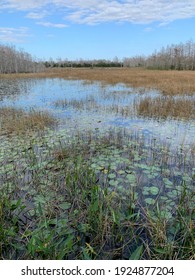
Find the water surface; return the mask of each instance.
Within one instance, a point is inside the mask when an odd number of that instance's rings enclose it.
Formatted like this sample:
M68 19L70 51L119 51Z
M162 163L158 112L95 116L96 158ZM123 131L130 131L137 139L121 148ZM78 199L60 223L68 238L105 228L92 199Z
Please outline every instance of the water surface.
M195 127L194 120L187 121L170 119L164 120L150 119L138 116L136 112L134 104L139 100L146 97L156 97L160 95L157 91L142 91L131 88L123 84L111 85L103 85L99 82L92 82L88 83L80 80L66 80L58 78L46 78L44 79L24 79L0 80L0 106L12 106L18 108L22 108L26 110L35 109L48 110L60 120L60 127L64 125L77 128L84 129L89 128L101 130L110 127L125 127L131 133L143 133L146 137L155 138L169 142L172 146L183 145L189 146L194 143ZM55 102L60 100L65 100L69 103L65 106L56 106ZM123 108L128 108L125 114Z

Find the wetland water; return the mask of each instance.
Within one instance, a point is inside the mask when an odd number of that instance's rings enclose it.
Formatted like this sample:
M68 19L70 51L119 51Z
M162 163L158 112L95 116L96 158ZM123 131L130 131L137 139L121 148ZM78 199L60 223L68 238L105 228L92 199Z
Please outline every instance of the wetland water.
M107 127L118 127L125 128L132 133L138 133L143 134L147 137L151 137L158 138L169 143L177 148L180 145L189 146L193 144L195 132L195 125L194 120L190 120L186 121L169 119L159 121L159 120L137 116L134 104L143 98L148 97L157 97L161 95L157 92L153 91L146 92L130 88L122 84L118 84L114 86L108 85L103 85L99 82L89 83L82 81L74 81L55 78L56 79L35 79L13 80L0 80L0 106L10 106L27 110L34 109L48 110L61 121L61 125L66 122L66 127L71 125L82 129L93 128L100 129Z
M98 253L94 258L114 258L115 253L122 259L128 259L133 250L145 240L150 242L152 248L156 246L161 248L161 244L152 243L151 226L154 220L154 230L156 230L156 220L158 225L164 225L164 221L171 224L163 229L167 238L172 242L178 237L186 235L186 223L192 225L195 219L194 208L195 199L194 194L195 183L194 144L195 127L194 120L185 121L169 119L165 120L141 117L136 114L136 102L147 96L153 98L158 97L160 93L153 91L136 90L121 84L113 85L105 85L98 82L89 83L84 81L57 79L36 79L0 80L0 108L7 107L21 108L27 111L34 110L48 111L58 119L56 127L40 131L31 132L23 135L0 135L0 188L2 193L13 211L14 229L17 219L16 240L12 231L10 235L14 242L12 253L15 259L17 250L19 258L44 258L51 254L50 258L85 258L90 249L85 246L89 242ZM51 253L45 244L55 244ZM10 250L4 252L5 259L10 257ZM105 240L100 250L98 247L102 240ZM167 258L166 251L162 245L164 257ZM123 249L119 255L118 251L118 245ZM26 228L31 230L26 234ZM81 255L81 247L84 253ZM73 247L72 242L77 245Z

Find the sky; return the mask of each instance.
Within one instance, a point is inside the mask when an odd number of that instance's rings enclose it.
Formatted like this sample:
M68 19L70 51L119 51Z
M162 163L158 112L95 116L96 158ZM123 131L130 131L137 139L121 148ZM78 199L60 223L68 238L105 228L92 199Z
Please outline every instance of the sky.
M71 60L84 59L113 59L117 57L121 59L138 55L151 55L155 50L159 50L164 46L180 43L184 43L190 40L195 41L195 0L187 0L183 1L177 0L71 0L0 0L0 44L13 45L18 49L23 49L34 57L45 60L51 59L67 59Z

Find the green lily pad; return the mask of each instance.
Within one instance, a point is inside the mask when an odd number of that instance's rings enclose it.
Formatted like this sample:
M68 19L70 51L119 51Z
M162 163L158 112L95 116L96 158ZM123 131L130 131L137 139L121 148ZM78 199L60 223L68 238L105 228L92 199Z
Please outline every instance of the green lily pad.
M114 186L118 185L118 182L115 180L110 180L109 183L109 185Z
M169 197L172 198L176 198L178 194L177 190L173 190L167 193L168 198Z
M162 210L161 212L161 216L166 219L171 219L172 217L172 216L171 212L166 210Z
M153 195L157 195L159 192L159 191L158 187L153 186L149 188L150 193Z
M149 195L149 192L145 190L143 190L142 193L144 195Z
M124 170L120 170L119 169L118 174L123 175L121 174L125 174L125 171Z
M133 174L129 174L125 177L127 178L129 182L134 183L135 183L136 179L135 175Z
M166 186L172 186L173 184L169 179L165 178L163 178L163 181Z
M152 198L145 198L145 202L150 205L153 205L155 202L156 201Z
M108 177L110 179L116 178L116 175L112 173L113 174L109 174Z
M160 199L164 201L166 201L168 198L164 196L161 196Z

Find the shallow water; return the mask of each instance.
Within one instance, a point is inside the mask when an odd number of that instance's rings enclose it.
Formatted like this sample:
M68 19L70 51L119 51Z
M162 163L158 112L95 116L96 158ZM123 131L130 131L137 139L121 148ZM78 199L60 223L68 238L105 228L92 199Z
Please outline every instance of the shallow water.
M118 84L114 86L104 85L98 82L88 83L81 81L74 81L55 78L49 79L0 80L0 106L11 106L28 110L32 109L49 110L59 121L56 130L49 130L45 133L40 131L26 138L0 136L0 182L7 187L10 180L10 186L15 185L20 186L21 196L31 191L31 182L38 180L38 185L48 189L48 185L53 185L53 179L56 172L60 172L62 168L60 160L56 163L54 152L64 148L71 147L73 153L78 146L80 155L82 147L87 146L87 151L93 155L89 158L89 164L96 174L102 189L107 185L110 192L117 192L121 198L127 201L130 193L132 201L137 200L142 205L154 205L158 200L167 218L172 217L173 208L181 195L183 189L187 190L190 198L194 188L193 178L194 168L194 160L190 149L194 146L195 125L192 120L186 121L169 119L165 120L150 119L138 116L134 104L141 98L148 96L152 98L158 96L159 92L151 91L146 92L130 88L122 84ZM59 185L64 175L64 170L59 178ZM67 160L71 161L72 153ZM189 207L193 208L193 200ZM109 145L105 144L108 138ZM35 197L40 195L38 191Z
M160 121L155 119L150 119L137 116L134 104L136 101L147 96L156 97L160 95L157 91L150 91L146 92L133 89L122 84L118 84L114 86L108 85L103 85L99 82L88 83L79 80L75 81L56 78L52 79L47 78L45 79L30 79L0 80L0 106L12 106L18 108L22 108L26 110L33 109L49 110L53 114L59 118L62 125L83 129L90 128L99 130L110 127L124 127L131 133L139 133L144 134L146 138L157 138L168 143L174 147L180 145L185 146L189 146L194 143L195 127L194 120L188 121L182 121L169 119ZM66 106L55 106L56 101L66 99L68 103ZM128 114L124 115L122 109L128 107Z

